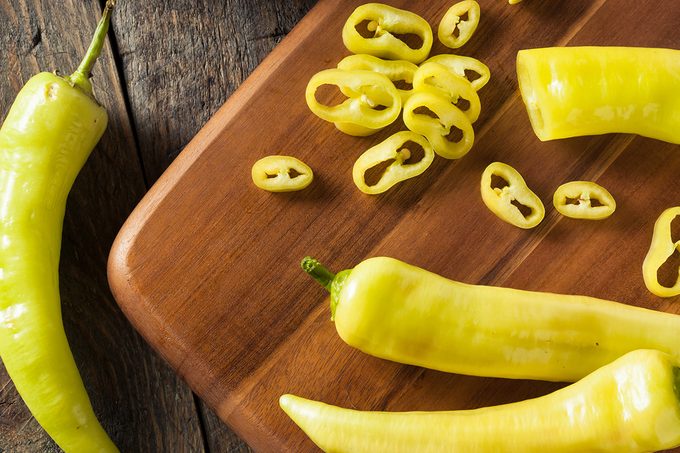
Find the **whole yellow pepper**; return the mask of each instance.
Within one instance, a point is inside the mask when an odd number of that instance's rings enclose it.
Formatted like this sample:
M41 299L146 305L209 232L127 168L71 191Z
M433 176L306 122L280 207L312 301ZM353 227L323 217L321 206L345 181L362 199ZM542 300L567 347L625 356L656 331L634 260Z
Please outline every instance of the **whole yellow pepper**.
M472 410L429 412L367 412L341 408L291 395L282 395L279 405L299 427L324 451L340 453L410 452L429 453L452 452L479 453L546 453L598 452L603 453L638 453L669 449L680 445L680 404L678 392L680 385L680 370L678 362L667 354L653 350L636 350L595 371L578 382L545 396L520 402Z
M634 349L657 349L670 354L680 362L680 316L589 297L535 292L506 288L472 285L456 282L392 258L378 257L365 260L352 269L334 275L312 258L302 260L302 268L331 292L331 315L339 335L348 344L370 355L402 363L469 375L561 381L575 381Z
M558 47L524 50L519 51L517 57L517 71L520 89L525 104L535 133L541 141L585 135L593 135L617 132L637 134L673 143L680 144L680 56L680 50L649 48L607 47Z
M0 207L0 356L19 393L35 418L65 452L113 452L118 451L97 420L77 369L62 325L58 277L62 226L67 196L78 173L106 128L108 114L94 99L89 78L90 70L101 50L106 36L114 1L109 0L84 60L74 74L63 78L51 73L41 73L31 78L19 93L0 130L0 186L2 190Z

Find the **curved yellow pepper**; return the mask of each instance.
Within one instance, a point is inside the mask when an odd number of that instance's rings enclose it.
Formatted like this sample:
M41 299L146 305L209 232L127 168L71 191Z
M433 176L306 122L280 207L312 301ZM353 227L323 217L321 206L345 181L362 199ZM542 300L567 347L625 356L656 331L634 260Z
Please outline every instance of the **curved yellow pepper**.
M560 185L556 190L553 197L553 204L557 211L563 215L571 218L597 220L604 219L612 215L616 208L616 203L612 195L603 187L593 182L587 181L573 181Z
M352 135L368 135L376 132L390 124L398 117L402 107L400 95L394 85L385 75L365 70L326 69L312 76L306 88L306 102L311 111L324 120L335 123L339 129L347 125L343 131ZM321 104L316 98L316 91L323 85L336 85L347 98L342 103L332 106Z
M616 132L637 134L673 143L680 144L680 56L680 50L647 48L609 47L562 47L522 50L517 54L517 68L520 90L535 133L541 141L585 135L594 135Z
M454 4L446 12L440 22L438 29L438 38L441 43L447 47L453 49L458 49L468 42L476 30L480 19L480 5L474 0L465 0ZM461 19L467 14L467 20Z
M408 129L426 137L431 144L435 152L442 157L449 159L459 159L469 152L474 142L474 131L467 116L438 91L423 88L414 92L404 105L403 120ZM448 138L455 129L461 132L461 137ZM420 112L421 107L433 113L436 117Z
M394 83L401 97L403 104L412 93L412 87L409 89L401 89L396 86L400 82L409 85L413 85L413 78L418 66L410 62L403 60L384 60L374 56L365 54L359 54L355 55L350 55L346 57L338 63L337 68L345 70L370 70L384 75Z
M409 131L400 131L387 138L387 139L364 152L355 163L353 169L353 179L356 186L363 192L367 194L377 194L385 192L398 183L421 174L429 167L434 158L434 152L428 141L420 135ZM366 181L366 172L375 166L392 161L382 174L378 182L373 185L368 185ZM409 150L410 141L423 149L423 157L415 163L407 163L413 152Z
M413 63L419 63L426 59L431 49L433 41L432 29L427 21L415 13L378 3L367 3L356 8L347 20L342 31L343 42L348 50L356 54L368 54L383 58L409 61ZM412 48L404 41L398 37L400 35L416 35L420 40L420 47ZM370 37L362 36L357 27L366 22L368 31L374 35Z
M659 217L655 223L653 235L649 250L644 260L642 268L644 281L646 286L650 292L660 297L672 297L680 294L680 267L678 270L678 278L672 287L668 287L661 284L658 279L658 271L667 260L675 253L680 252L680 237L676 238L672 237L671 225L676 218L680 218L680 207L674 207L665 210Z
M490 81L490 69L483 63L475 58L460 55L444 54L429 57L423 64L431 62L437 63L447 67L450 71L459 76L467 79L475 90L478 91ZM472 72L476 77L471 80L467 72Z
M466 115L472 124L478 119L481 109L481 103L478 94L467 79L452 72L445 66L435 62L426 62L419 67L414 75L413 86L415 90L422 90L427 88L431 88L437 91L443 96L447 97L453 104L457 104L461 98L467 102L467 108L459 107Z
M254 183L259 188L272 192L286 192L302 190L311 184L313 177L313 173L311 168L303 162L291 156L274 155L264 157L256 162L251 169L251 176Z
M376 452L407 453L473 452L482 453L512 452L533 453L562 453L585 452L616 453L639 453L669 449L680 445L680 402L677 397L680 386L680 371L677 361L666 354L655 350L636 350L595 371L578 382L542 397L514 403L471 410L428 412L369 412L346 409L290 395L282 395L278 403L289 417L324 451L340 453L372 453Z
M481 180L481 194L483 201L488 208L501 219L515 226L526 229L534 228L543 220L545 213L544 205L538 196L532 191L528 187L522 176L512 166L499 162L494 162L484 170ZM501 186L495 185L494 176L504 181ZM524 206L529 212L525 214L517 204Z

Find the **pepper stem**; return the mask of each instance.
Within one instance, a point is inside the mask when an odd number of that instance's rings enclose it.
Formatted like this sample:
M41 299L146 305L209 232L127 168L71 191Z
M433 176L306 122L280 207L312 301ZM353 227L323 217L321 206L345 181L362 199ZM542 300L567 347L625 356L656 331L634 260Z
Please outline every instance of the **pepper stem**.
M79 66L74 73L67 78L73 85L78 87L90 95L92 94L92 87L89 81L91 70L102 50L108 30L110 22L112 10L115 6L116 0L107 0L104 9L102 16L97 26L91 43L84 57Z
M323 287L330 292L332 283L335 277L336 276L314 258L308 256L302 259L301 264L302 269L317 281Z

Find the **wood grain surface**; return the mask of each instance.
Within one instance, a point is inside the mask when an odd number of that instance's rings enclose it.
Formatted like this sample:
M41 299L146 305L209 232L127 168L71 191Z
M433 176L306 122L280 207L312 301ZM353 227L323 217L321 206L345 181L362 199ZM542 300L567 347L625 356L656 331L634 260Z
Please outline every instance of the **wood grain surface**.
M106 277L106 262L111 243L127 216L168 164L249 73L311 7L312 0L242 1L204 2L148 0L144 2L118 1L108 43L92 74L96 97L109 111L109 127L75 183L67 205L60 271L60 282L66 331L82 376L100 420L123 452L198 452L203 451L242 452L251 450L205 406L133 329L112 298ZM53 2L41 0L0 0L0 71L5 77L0 85L0 122L5 116L19 89L34 74L42 70L73 71L86 49L103 6L99 0ZM0 363L0 453L50 452L59 450L30 415Z
M680 48L680 4L666 1L612 0L527 0L515 7L496 0L481 0L482 21L474 37L460 52L481 59L492 69L492 80L480 93L483 107L472 152L457 162L438 158L426 173L376 198L362 195L351 182L351 165L363 151L403 126L398 123L370 138L349 138L309 113L304 101L305 84L316 71L334 66L347 53L339 36L344 20L360 0L322 0L255 71L182 152L131 215L117 239L109 263L109 278L117 300L135 327L205 402L257 451L314 451L314 446L277 407L278 395L288 392L342 406L371 410L462 409L504 403L541 395L558 388L561 384L468 377L436 372L375 359L353 350L340 341L329 318L327 295L299 270L299 258L311 253L334 269L349 268L368 256L389 255L463 282L588 295L679 313L676 299L660 300L645 290L640 270L655 219L664 208L680 204L676 184L680 163L678 146L630 135L607 135L540 143L533 133L517 90L514 60L518 49L561 45L612 45ZM538 228L525 232L500 221L483 206L477 190L483 167L496 159L515 166L547 206L547 216ZM597 180L614 194L620 207L612 218L598 222L571 220L558 215L549 203L557 185L575 179ZM315 169L315 182L303 192L273 195L256 189L250 182L250 166L262 156L280 153L296 155ZM450 1L414 2L397 0L388 3L412 9L436 25ZM139 119L159 114L155 105ZM139 142L156 147L162 139ZM154 176L153 162L147 174Z

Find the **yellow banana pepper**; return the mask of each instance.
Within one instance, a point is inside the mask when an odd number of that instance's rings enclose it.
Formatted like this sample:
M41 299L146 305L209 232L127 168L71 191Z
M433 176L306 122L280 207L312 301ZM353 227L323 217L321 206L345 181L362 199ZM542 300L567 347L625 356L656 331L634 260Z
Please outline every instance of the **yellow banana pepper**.
M441 43L447 47L453 49L458 49L468 42L476 30L478 26L480 18L480 5L474 0L464 0L451 6L444 15L440 22L438 29L438 38Z
M418 68L415 64L404 60L384 60L371 55L361 54L357 55L351 55L346 57L338 63L337 68L345 70L367 70L379 73L384 75L394 83L402 99L402 105L412 93L413 76ZM405 86L401 89L399 86Z
M612 195L603 187L593 182L587 181L573 181L560 185L556 190L553 197L553 204L557 211L563 215L571 218L597 220L604 219L612 215L616 208L616 203Z
M504 221L520 228L529 229L535 227L543 220L545 213L544 205L538 196L532 191L528 187L522 176L512 166L499 162L494 162L486 167L481 177L481 195L484 203L491 211Z
M604 453L639 453L669 449L680 445L680 370L677 360L664 353L653 350L636 350L595 371L578 382L542 397L499 406L468 410L429 412L369 412L346 409L290 395L283 395L279 401L281 408L323 451L339 453L410 452L429 453L452 452L479 453L545 453L599 452Z
M570 137L620 132L637 134L673 143L680 144L680 56L680 50L651 48L607 47L562 47L521 50L517 56L517 71L520 89L535 133L541 141Z
M481 103L478 94L467 79L452 72L445 66L435 62L426 62L419 67L414 75L413 86L415 90L422 90L428 88L433 89L448 99L461 110L465 113L471 123L476 122L481 112ZM465 104L461 103L462 99Z
M446 54L432 56L422 64L432 62L437 63L446 67L455 74L468 80L477 92L490 81L490 69L483 63L475 58L460 55Z
M658 271L671 256L680 252L680 237L673 238L672 225L674 221L680 221L675 219L680 219L680 207L674 207L665 210L659 217L655 223L653 235L649 250L644 260L642 268L644 281L646 286L650 292L660 297L672 297L680 294L680 267L678 270L678 279L671 287L660 284L658 276Z
M302 268L331 293L331 315L338 333L346 343L368 354L397 362L444 371L471 375L561 381L575 381L630 351L637 349L657 349L668 353L680 362L680 316L589 297L526 291L507 288L471 285L453 281L392 258L378 257L365 260L352 269L334 275L314 259L307 257L302 262Z
M276 156L267 156L257 161L253 166L251 172L251 176L254 183L258 188L272 192L286 192L302 190L311 184L313 177L312 169L302 161L290 156L274 155Z

